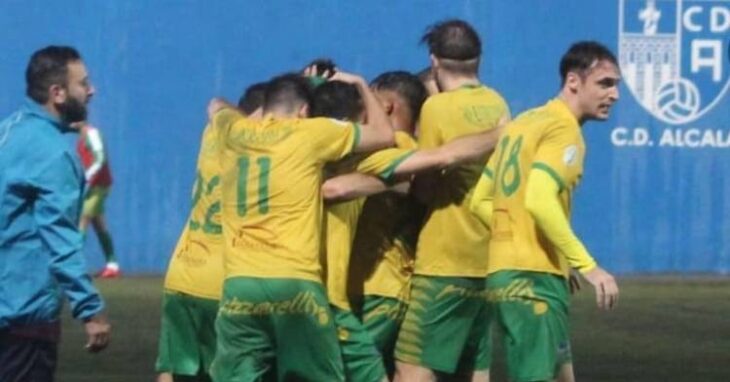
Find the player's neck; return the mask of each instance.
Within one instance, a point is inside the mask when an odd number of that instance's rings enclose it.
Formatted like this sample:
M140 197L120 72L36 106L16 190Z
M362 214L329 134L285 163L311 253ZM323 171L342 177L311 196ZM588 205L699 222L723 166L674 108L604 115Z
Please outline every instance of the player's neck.
M460 76L444 74L439 77L438 82L439 87L441 91L445 92L455 90L467 86L477 86L481 84L477 76Z
M285 108L281 108L275 107L270 109L264 110L263 115L267 117L272 117L276 119L290 119L298 117L298 113L295 111L294 112Z
M584 114L581 110L577 97L572 97L564 91L559 94L557 98L564 102L567 106L570 111L576 119L581 127L582 127L585 121Z
M411 135L413 134L413 127L411 121L411 119L405 116L401 115L391 115L390 120L394 130L397 131L401 131Z

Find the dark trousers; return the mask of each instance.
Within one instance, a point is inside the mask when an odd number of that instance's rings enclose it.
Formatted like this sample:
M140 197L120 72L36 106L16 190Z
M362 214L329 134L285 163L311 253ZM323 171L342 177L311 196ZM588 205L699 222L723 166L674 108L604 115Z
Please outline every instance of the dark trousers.
M39 339L15 334L7 330L0 330L0 381L5 382L53 382L57 361L57 342L44 339Z

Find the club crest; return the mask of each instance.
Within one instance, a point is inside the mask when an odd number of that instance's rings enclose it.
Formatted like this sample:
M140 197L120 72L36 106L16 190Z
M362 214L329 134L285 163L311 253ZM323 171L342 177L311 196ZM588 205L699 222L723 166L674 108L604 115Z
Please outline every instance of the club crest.
M730 85L729 45L730 41L730 0L619 0L619 61L624 80L636 100L656 118L668 124L678 125L695 121L716 106L727 92Z

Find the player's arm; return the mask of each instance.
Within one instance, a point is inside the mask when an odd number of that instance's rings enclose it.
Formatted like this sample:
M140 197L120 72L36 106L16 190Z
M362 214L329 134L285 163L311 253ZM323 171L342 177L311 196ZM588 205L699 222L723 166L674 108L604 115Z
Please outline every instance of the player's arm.
M414 155L414 150L399 148L386 148L369 154L356 162L352 173L341 175L328 179L323 186L323 197L332 202L343 201L368 196L389 190L407 193L410 179L402 184L392 187L396 171L402 162L407 160Z
M498 141L504 127L504 122L497 127L489 130L460 137L449 142L441 146L429 149L420 149L404 160L395 168L394 173L397 176L409 175L428 170L439 170L454 166L460 163L480 158L492 152Z
M227 135L235 123L247 119L238 108L224 100L219 98L212 98L207 107L208 121L206 129L211 128L216 130L218 133L219 148L224 148L227 140Z
M73 158L64 153L61 157L53 158L44 164L33 180L36 191L36 197L33 208L35 221L41 238L49 252L49 270L69 301L73 317L84 321L88 339L86 347L90 351L100 351L108 345L110 328L101 312L104 306L101 297L93 285L86 268L82 250L83 239L77 224L77 211L80 191L74 173Z
M491 229L491 225L493 209L494 188L493 175L489 163L484 169L474 190L469 206L471 212L487 227ZM490 160L491 165L492 160Z
M235 112L240 115L243 116L238 108L225 100L220 98L214 97L209 102L207 109L207 113L210 121L214 120L217 113L227 109L227 112Z
M85 172L85 181L88 183L95 177L102 168L105 158L105 152L99 129L89 127L86 135L86 139L85 143L89 148L92 155L92 162Z
M237 107L222 99L218 98L212 98L207 107L207 111L209 122L212 126L215 126L223 131L227 131L233 123L246 118Z
M618 295L618 288L614 279L611 275L597 265L596 261L592 258L583 244L574 233L560 203L559 194L562 186L549 173L542 169L534 168L529 173L526 189L525 207L532 216L540 229L555 247L564 255L571 267L577 269L596 289L597 303L599 307L609 309L617 303Z
M372 175L371 175L356 172L342 175L331 178L324 182L322 189L324 199L330 202L340 202L373 195L387 191L395 192L401 194L407 194L410 187L410 183L406 181L391 185L386 184L382 179Z
M366 123L360 126L359 138L353 149L354 152L364 152L376 150L394 145L394 131L387 115L379 102L365 80L359 76L341 71L337 71L330 79L346 82L356 86L363 100L366 116Z
M336 176L325 181L322 187L323 198L328 201L333 202L339 202L367 196L386 191L388 187L384 182L375 176L355 172L347 174Z

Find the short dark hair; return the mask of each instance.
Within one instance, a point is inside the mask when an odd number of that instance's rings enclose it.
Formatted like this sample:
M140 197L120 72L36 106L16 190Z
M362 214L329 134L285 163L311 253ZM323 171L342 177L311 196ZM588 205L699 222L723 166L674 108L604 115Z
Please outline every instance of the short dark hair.
M238 108L247 115L251 114L264 105L265 92L268 84L265 82L260 82L249 86L241 96L238 102Z
M58 85L67 86L68 77L68 63L76 61L80 61L81 57L77 50L71 47L65 46L48 46L33 53L26 69L26 94L35 101L41 104L45 104L49 98L48 89L53 85Z
M428 45L430 53L439 58L450 59L460 61L478 59L481 54L481 41L476 31L466 21L456 19L439 22L428 27L420 42Z
M561 79L561 86L565 84L566 79L569 72L574 72L579 74L583 79L598 61L608 61L617 66L618 66L617 60L614 54L605 46L595 41L581 41L573 44L561 58L559 70Z
M428 96L428 91L418 76L405 71L389 71L381 74L372 81L371 86L375 89L393 91L403 98L407 103L414 121L418 119L420 112L422 106Z
M329 81L319 86L314 90L311 104L310 113L311 117L327 117L349 121L357 121L364 109L363 101L361 96L355 85L339 81Z
M293 112L303 104L309 105L311 100L311 90L307 79L296 73L290 73L278 76L269 81L264 93L264 109L269 110L276 108L283 108L289 112Z

